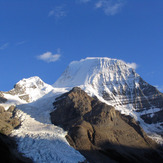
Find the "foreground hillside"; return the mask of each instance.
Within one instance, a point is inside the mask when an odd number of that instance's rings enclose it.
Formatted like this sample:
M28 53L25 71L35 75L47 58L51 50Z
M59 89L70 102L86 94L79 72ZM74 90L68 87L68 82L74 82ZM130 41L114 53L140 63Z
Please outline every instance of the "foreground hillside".
M163 160L162 156L163 152L159 151L159 146L151 139L150 139L136 121L131 117L122 115L113 107L101 102L97 99L92 98L79 88L75 87L69 92L64 94L56 99L56 102L54 103L55 109L51 114L51 119L54 124L62 126L65 130L69 130L68 131L67 139L71 145L82 153L86 157L89 162L99 163L100 162L104 163L117 161L120 162L159 162L161 163Z
M0 105L0 148L1 158L1 162L6 163L28 163L26 162L31 163L33 162L29 159L22 156L22 155L23 154L18 152L16 143L14 139L9 136L14 128L18 128L20 126L20 122L18 118L14 115L16 115L16 109L14 106L10 106L6 111L3 106Z
M17 150L17 146L15 140L11 138L8 136L4 135L0 133L0 145L1 161L3 163L33 163L31 162L33 161L28 158L23 157L21 152L20 154Z

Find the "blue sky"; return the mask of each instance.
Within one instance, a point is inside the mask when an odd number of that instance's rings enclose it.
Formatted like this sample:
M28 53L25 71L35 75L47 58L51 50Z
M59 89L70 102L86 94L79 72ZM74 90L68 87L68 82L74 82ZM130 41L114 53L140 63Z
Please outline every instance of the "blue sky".
M136 63L136 72L146 81L152 85L157 86L159 90L163 91L163 33L163 0L76 0L0 0L0 74L1 78L0 83L0 91L7 91L12 89L14 84L23 78L27 78L33 76L38 76L45 82L49 84L53 84L65 69L71 61L89 57L105 57L121 59L128 63Z

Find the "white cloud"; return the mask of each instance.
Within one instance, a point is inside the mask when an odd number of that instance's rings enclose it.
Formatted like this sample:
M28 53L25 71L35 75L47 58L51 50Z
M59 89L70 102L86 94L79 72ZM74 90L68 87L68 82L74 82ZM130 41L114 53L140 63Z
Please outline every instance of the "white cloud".
M47 53L42 53L44 54L40 55L36 57L40 60L42 60L49 63L52 62L56 62L58 59L59 61L59 59L61 56L62 55L58 53L56 54L52 54L52 52L45 52Z
M127 63L128 66L134 69L137 69L138 65L135 63Z
M65 11L64 6L58 6L56 7L52 10L49 12L48 16L51 17L52 16L56 18L54 19L59 19L63 17L67 16L67 12Z
M9 44L10 43L6 43L0 46L0 50L3 50L7 48Z
M120 0L98 0L97 4L96 2L95 4L95 8L98 9L102 9L106 15L111 16L112 16L118 13L124 5L124 1Z

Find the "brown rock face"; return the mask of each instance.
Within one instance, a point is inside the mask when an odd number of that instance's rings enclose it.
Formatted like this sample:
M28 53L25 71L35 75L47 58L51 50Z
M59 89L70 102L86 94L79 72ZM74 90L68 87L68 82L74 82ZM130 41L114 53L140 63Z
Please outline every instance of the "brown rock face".
M16 116L15 118L16 111L16 107L14 106L10 106L8 110L6 112L5 110L2 105L1 107L0 105L0 133L7 135L9 135L13 129L19 126L20 124L20 122L18 118Z
M20 121L15 115L17 110L15 106L11 105L6 112L3 106L0 105L0 152L1 156L0 159L2 163L32 163L32 160L29 159L23 156L21 152L20 154L17 150L17 146L15 141L14 138L12 138L10 137L11 131L15 128L20 126Z
M56 99L58 100L54 104L57 108L58 109L54 111L56 112L51 113L52 118L52 122L58 125L63 124L61 125L65 127L63 128L68 128L72 126L72 125L83 117L86 113L90 112L92 108L91 107L91 101L93 100L92 98L88 96L83 96L86 94L82 90L78 88L74 88L70 93L63 94L63 95ZM62 118L61 116L62 114Z
M68 131L67 139L71 145L82 153L86 157L89 162L101 163L114 162L162 162L163 160L158 150L158 145L150 139L148 138L146 134L134 119L128 116L122 115L111 106L105 104L96 99L90 97L83 91L79 88L75 87L69 92L57 98L54 104L56 108L51 114L51 120L55 125L59 125Z
M7 100L8 99L4 98L3 92L0 91L0 103L5 103Z

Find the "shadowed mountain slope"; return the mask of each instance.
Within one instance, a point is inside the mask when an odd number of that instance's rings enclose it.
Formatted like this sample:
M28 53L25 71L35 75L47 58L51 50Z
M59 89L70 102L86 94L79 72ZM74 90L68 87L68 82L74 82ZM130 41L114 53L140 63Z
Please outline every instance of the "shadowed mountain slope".
M97 163L100 162L125 162L152 162L154 161L162 163L163 159L160 154L158 149L159 147L154 141L147 137L146 133L143 130L135 120L129 116L123 115L116 111L114 107L105 104L87 95L84 91L79 88L75 87L69 92L64 94L56 99L54 103L55 109L51 114L51 120L55 125L59 125L68 131L67 139L71 145L82 153L88 160L88 161Z
M16 143L14 139L15 138L11 138L10 135L13 129L18 127L20 124L20 120L16 117L16 113L17 109L15 106L11 106L7 109L9 110L5 110L3 106L0 105L0 150L1 158L0 158L2 163L32 163L32 161L31 160L27 158L22 156L22 153L18 152Z
M0 145L1 161L3 163L33 163L31 162L33 161L28 158L23 157L22 154L19 153L16 148L17 148L17 146L15 140L14 140L8 136L4 135L0 133Z

